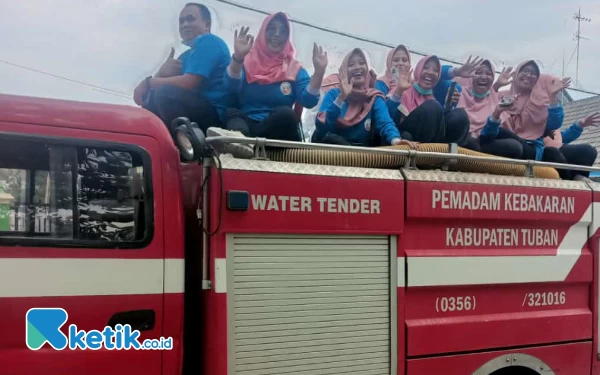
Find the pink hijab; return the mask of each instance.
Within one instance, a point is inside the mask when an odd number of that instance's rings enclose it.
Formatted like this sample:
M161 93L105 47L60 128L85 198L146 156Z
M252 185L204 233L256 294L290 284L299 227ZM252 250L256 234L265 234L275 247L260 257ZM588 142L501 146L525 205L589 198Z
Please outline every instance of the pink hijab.
M548 108L550 101L549 86L557 78L546 74L541 74L529 95L520 94L512 108L502 113L501 117L502 127L507 128L520 137L526 140L536 140L544 135L546 128L546 124L548 117ZM509 90L501 91L498 95L516 95L514 83ZM540 67L531 59L520 64L516 70L517 74L526 65L530 63L535 63L541 73Z
M439 70L438 81L434 82L434 87L440 79L441 75L441 64L438 57L434 55L431 56L427 56L421 59L418 63L414 71L414 76L415 84L409 89L405 91L402 95L402 105L410 112L411 112L418 107L427 100L434 99L433 94L427 95L423 95L417 91L415 87L419 80L424 69L425 65L429 60L434 59L438 62Z
M499 101L498 93L492 88L490 88L489 93L490 94L483 98L474 97L473 90L474 85L473 78L467 78L457 77L453 80L461 85L463 89L457 108L464 108L468 115L470 122L470 134L475 137L478 137L485 125L489 116L492 114ZM495 80L495 72L493 64L488 60L484 60L483 63L487 65L491 70L493 75L492 80Z
M355 125L363 120L368 115L372 108L377 97L384 98L384 94L374 88L377 77L375 73L367 66L367 75L365 78L365 85L361 88L353 88L352 92L348 97L346 101L348 105L347 111L343 117L338 118L337 122L340 127L350 127ZM365 54L361 49L355 48L343 60L341 68L347 73L350 58L355 54L359 54L367 61ZM318 112L317 119L323 123L326 121L326 112Z
M282 12L278 12L267 17L263 22L254 44L250 52L245 59L244 64L245 73L248 83L268 84L286 81L295 81L298 73L302 66L295 58L295 49L291 41L291 34L282 51L278 54L273 54L268 48L266 36L266 30L271 21L277 17L287 23L289 31L291 30L288 16Z
M393 66L392 65L394 56L398 50L402 50L406 52L409 60L409 64L411 64L410 53L407 47L403 45L400 45L395 48L391 50L388 54L386 62L386 71L384 75L378 79L382 81L388 86L389 92L393 92L397 86L392 73Z

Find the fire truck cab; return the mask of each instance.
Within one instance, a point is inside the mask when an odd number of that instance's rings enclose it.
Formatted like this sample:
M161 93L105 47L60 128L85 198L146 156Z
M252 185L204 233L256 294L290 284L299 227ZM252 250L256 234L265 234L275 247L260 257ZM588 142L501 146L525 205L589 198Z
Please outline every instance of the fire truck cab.
M425 145L417 152L396 148L359 149L258 139L205 138L185 119L174 135L151 113L133 107L0 95L0 333L0 367L3 374L173 375L186 374L223 375L436 375L599 374L598 303L600 184L561 180L550 165L469 154L448 145ZM68 321L60 328L66 336L70 324L87 331L128 324L141 332L140 340L172 337L170 350L55 349L49 344L32 349L26 336L27 312L33 308L61 308L68 312ZM250 160L216 152L221 144L244 142L255 144L257 157Z

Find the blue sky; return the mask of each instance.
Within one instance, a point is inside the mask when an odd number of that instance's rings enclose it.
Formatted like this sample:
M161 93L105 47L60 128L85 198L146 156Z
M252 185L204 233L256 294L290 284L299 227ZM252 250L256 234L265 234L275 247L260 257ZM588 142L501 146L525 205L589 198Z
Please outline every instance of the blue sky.
M53 0L52 5L46 0L11 1L0 0L0 46L0 60L44 71L106 88L121 94L113 94L0 63L0 93L5 93L132 105L131 92L139 80L155 71L173 46L182 51L177 30L177 15L185 1L159 0L99 0L92 2L76 0ZM600 76L597 72L597 62L600 58L600 2L596 0L573 2L543 0L493 2L470 0L445 1L441 0L377 0L368 3L351 0L237 0L268 11L282 10L299 19L331 28L393 44L405 43L413 50L433 53L461 61L471 54L480 54L500 64L518 64L521 60L533 58L543 61L545 71L561 75L564 54L568 63L575 45L572 39L576 26L572 17L579 5L592 22L583 24L583 34L591 39L581 43L580 82L583 89L600 92ZM330 71L334 71L344 53L356 45L370 51L376 70L382 71L386 49L297 25L293 29L300 60L312 71L310 56L312 41L323 44L332 53ZM234 28L241 24L250 25L252 33L257 31L263 16L211 0L206 0L215 17L214 32L224 38L230 46ZM575 61L574 57L565 73L575 79Z

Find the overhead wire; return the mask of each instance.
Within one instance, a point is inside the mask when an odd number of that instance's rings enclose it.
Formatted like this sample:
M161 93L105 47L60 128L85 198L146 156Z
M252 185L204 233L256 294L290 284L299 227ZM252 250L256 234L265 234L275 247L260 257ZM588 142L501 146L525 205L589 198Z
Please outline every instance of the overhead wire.
M132 99L132 97L120 92L96 85L73 79L55 74L37 69L22 65L9 61L0 59L0 63L11 66L26 70L40 74L49 76L55 78L85 86L99 90L105 93L114 95L129 99Z

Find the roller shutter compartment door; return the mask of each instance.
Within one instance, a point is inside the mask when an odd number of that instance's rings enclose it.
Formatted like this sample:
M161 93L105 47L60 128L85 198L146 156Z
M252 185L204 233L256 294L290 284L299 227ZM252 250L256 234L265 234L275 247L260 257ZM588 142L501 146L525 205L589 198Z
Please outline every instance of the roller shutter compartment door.
M229 375L276 375L283 374L316 375L358 374L365 375L389 375L394 366L392 355L396 347L390 339L395 336L395 320L391 321L392 306L395 302L396 284L391 284L395 270L391 266L397 262L390 262L390 236L277 235L254 235L240 234L227 237L228 349Z

